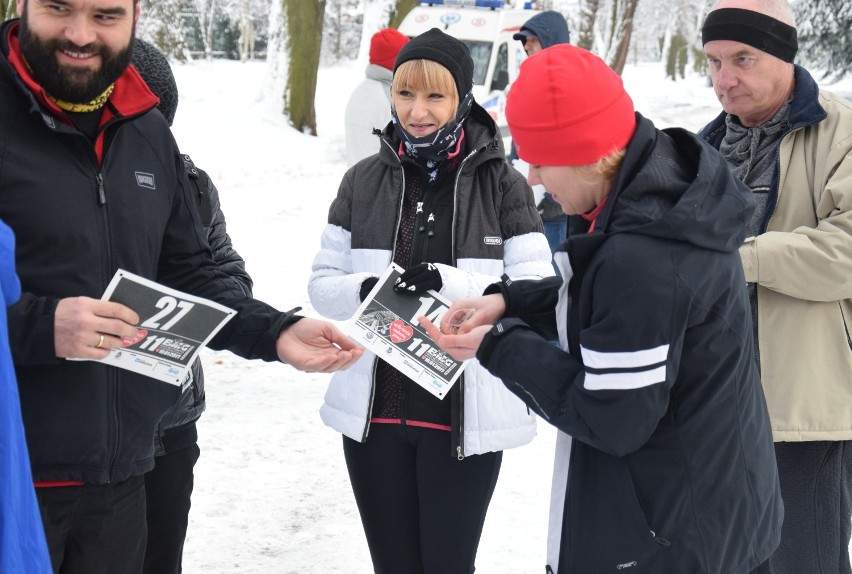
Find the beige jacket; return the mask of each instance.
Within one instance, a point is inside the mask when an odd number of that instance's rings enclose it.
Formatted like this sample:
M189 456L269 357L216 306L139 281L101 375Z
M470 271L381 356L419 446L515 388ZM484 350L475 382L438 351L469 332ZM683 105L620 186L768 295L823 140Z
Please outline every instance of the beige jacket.
M781 141L778 191L765 232L748 241L740 248L747 282L758 283L758 332L762 378L775 441L852 440L852 226L852 103L819 88L807 72L796 66L796 85L790 119L794 127ZM703 131L711 138L716 121Z

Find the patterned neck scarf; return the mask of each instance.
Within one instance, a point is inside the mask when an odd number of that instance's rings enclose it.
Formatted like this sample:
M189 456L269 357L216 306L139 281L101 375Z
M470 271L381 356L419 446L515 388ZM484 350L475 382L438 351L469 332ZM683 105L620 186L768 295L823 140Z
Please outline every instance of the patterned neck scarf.
M73 103L58 99L48 94L48 97L61 109L67 112L77 113L90 112L95 111L103 107L114 90L114 84L111 84L103 93L91 101L86 103Z
M455 118L440 128L435 132L419 138L413 136L403 129L395 110L391 110L393 126L395 131L401 140L407 156L413 159L425 169L432 183L437 179L439 165L452 152L456 149L462 133L463 123L469 115L473 102L472 92L468 92L459 105Z

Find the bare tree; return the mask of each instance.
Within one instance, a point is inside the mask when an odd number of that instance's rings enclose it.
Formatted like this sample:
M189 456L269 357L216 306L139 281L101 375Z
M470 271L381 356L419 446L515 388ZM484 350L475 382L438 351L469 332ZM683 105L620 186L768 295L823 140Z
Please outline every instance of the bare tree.
M239 42L239 46L240 60L244 62L254 57L255 51L255 43L254 24L251 9L251 0L239 0L239 29L240 33Z
M180 61L186 61L190 59L189 49L187 45L183 16L185 12L185 2L181 0L161 0L157 2L146 3L143 9L137 32L139 36L155 45L166 55Z
M633 23L636 10L639 0L626 0L620 1L616 0L612 3L614 4L612 28L613 29L612 42L614 49L614 53L609 63L610 67L618 74L621 75L627 60L628 53L633 30Z
M15 0L0 0L0 17L2 17L2 21L8 20L12 18L16 17L16 4Z
M300 0L298 1L285 1L284 9L287 17L287 43L289 55L289 69L285 100L285 110L294 128L311 135L317 135L316 128L315 98L321 43L323 22L326 0Z
M600 0L581 0L580 5L580 9L578 38L576 42L578 46L590 51L594 51L595 45L595 32L598 12L600 8Z
M392 12L391 10L388 26L394 28L398 28L404 18L412 9L418 5L419 0L395 0L395 2Z

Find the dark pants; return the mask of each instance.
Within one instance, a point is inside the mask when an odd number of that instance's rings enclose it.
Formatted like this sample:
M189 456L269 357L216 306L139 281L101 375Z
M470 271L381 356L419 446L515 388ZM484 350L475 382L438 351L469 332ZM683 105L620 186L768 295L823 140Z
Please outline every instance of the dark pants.
M155 468L145 475L148 536L148 544L145 552L143 573L148 574L178 574L182 572L182 556L194 483L194 466L200 455L200 450L197 443L185 448L159 456L155 460Z
M145 504L145 489L143 476L137 476L116 484L40 488L36 490L54 572L58 574L137 574L141 572L146 542Z
M567 215L562 216L550 219L543 219L543 223L544 233L550 247L551 252L555 252L558 247L564 242L567 237Z
M850 574L849 546L852 529L852 441L823 442L776 442L775 447L782 496L785 508L785 513L780 546L769 560L771 574Z
M450 432L392 424L372 424L367 442L360 443L344 437L344 454L376 574L471 574L474 570L475 557L488 506L495 487L502 459L502 452L471 456L460 460L450 454Z

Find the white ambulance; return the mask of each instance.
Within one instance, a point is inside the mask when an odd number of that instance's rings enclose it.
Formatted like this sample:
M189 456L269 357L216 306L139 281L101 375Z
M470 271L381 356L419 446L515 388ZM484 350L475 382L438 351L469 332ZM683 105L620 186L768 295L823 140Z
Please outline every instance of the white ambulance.
M463 41L468 47L474 62L473 98L494 118L503 137L506 153L510 150L511 140L504 113L506 89L517 77L521 61L526 57L522 44L512 37L528 19L536 14L528 2L517 8L510 6L503 0L424 0L404 18L398 30L411 38L432 28L437 28Z

